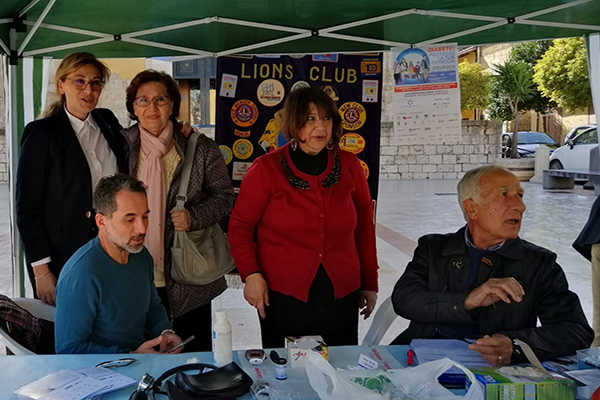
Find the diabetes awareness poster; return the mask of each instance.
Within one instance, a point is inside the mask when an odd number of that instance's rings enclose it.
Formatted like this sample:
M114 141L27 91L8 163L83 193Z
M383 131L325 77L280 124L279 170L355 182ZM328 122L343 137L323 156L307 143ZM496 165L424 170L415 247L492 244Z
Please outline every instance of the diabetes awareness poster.
M229 169L234 186L238 187L253 160L287 142L281 132L282 110L287 94L299 87L308 86L321 87L336 103L342 118L343 132L340 142L340 147L357 155L361 162L373 198L377 197L379 166L382 60L382 53L356 55L326 54L298 56L240 57L220 57L217 62L217 98L216 105L217 115L215 137Z
M439 44L416 48L396 49L394 56L394 107L395 111L394 126L396 141L404 145L436 143L440 144L451 143L458 143L461 135L460 92L458 84L457 57L457 48L455 44Z

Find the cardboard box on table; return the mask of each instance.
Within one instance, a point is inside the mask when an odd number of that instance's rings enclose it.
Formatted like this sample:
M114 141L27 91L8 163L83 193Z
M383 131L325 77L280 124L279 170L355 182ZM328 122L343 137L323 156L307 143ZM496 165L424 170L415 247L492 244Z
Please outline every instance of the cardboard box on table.
M574 400L576 396L576 387L573 381L559 376L539 378L517 377L500 373L497 369L491 368L470 368L474 373L476 377L484 386L485 400Z

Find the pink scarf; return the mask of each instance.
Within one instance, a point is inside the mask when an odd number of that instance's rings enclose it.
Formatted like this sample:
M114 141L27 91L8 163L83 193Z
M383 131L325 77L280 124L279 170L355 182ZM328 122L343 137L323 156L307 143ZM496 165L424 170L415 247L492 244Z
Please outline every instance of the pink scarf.
M139 126L141 142L141 149L146 158L141 166L141 179L146 185L148 204L150 212L145 244L153 258L155 266L164 271L164 241L167 195L166 180L161 158L170 150L173 139L173 125L170 120L167 125L158 137L154 136L140 125Z

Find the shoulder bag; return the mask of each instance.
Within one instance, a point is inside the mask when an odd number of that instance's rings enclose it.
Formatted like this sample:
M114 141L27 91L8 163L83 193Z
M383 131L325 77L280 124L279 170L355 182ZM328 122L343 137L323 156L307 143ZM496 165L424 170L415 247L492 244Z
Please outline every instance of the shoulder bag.
M171 249L171 276L173 280L181 284L196 285L203 285L208 284L218 279L235 268L224 233L218 223L216 223L205 228L194 231L175 231L173 245ZM181 181L177 197L176 209L183 210L187 197L187 191L199 134L193 132L189 138L184 161Z

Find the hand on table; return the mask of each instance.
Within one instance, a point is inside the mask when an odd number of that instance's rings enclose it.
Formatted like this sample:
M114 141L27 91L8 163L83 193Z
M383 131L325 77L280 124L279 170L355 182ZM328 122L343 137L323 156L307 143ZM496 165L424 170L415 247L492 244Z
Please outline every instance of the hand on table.
M166 333L158 336L142 343L136 350L132 351L132 353L153 354L158 354L167 353L168 349L181 343L181 339L178 335L171 333ZM180 348L168 354L175 354L181 352L183 348ZM155 346L159 346L159 351L155 350Z
M509 278L491 278L469 293L464 302L464 306L466 310L471 310L475 308L488 306L502 300L506 303L511 303L511 301L521 302L525 293L523 288L519 282L511 277Z
M254 273L246 277L244 289L244 297L250 305L256 308L261 318L265 319L266 315L265 306L269 306L268 289L266 281L261 273Z
M366 319L370 316L376 304L377 298L377 292L373 291L365 290L360 290L360 301L359 303L360 315L363 315L363 318Z
M469 344L469 348L476 351L489 363L496 366L510 365L513 351L513 347L511 339L504 335L500 334L495 334L491 336L487 335L482 338L478 339L474 344Z

